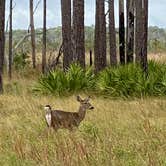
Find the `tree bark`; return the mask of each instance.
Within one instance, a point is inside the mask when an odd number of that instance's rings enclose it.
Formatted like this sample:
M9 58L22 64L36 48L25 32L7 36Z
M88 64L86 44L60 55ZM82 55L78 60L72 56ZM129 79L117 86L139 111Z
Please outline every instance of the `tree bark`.
M116 49L116 36L115 25L114 10L114 0L109 0L109 37L110 53L110 64L113 65L117 65Z
M84 0L73 0L73 32L74 48L74 61L78 62L82 67L85 67L85 50L84 27Z
M64 70L68 69L68 68L73 61L72 47L71 34L72 34L71 27L71 0L61 0L61 4L62 18L62 30L63 46L63 66Z
M142 47L141 61L143 69L143 70L147 77L148 73L148 69L147 54L147 49L148 33L148 0L143 0L142 8L143 12L143 19L142 17L143 21L143 32Z
M89 52L90 58L90 63L89 63L91 67L93 64L92 56L92 52L91 48Z
M104 0L96 0L96 10L95 27L95 35L94 52L95 56L94 61L95 67L95 71L98 72L105 68L106 66L106 28L105 11L105 7Z
M0 0L0 93L3 93L3 80L2 75L3 71L4 57L5 39L5 34L4 30L5 26L5 2L7 1L3 0Z
M36 50L35 38L35 34L34 21L34 17L33 13L34 15L33 8L33 0L30 0L30 21L31 35L31 41L32 55L32 60L33 68L36 68L36 53L35 48Z
M12 41L13 43L12 34L12 8L13 4L12 6L13 0L10 0L10 14L9 18L10 16L9 23L9 59L8 66L9 64L8 69L8 74L10 80L12 77Z
M125 64L125 33L124 18L124 0L119 0L119 48L120 58L120 62L121 64Z
M45 73L46 69L46 9L47 3L46 5L47 1L45 0L43 2L43 40L42 55L42 73Z
M134 0L128 0L126 1L127 15L127 30L126 35L127 33L126 40L126 53L127 63L129 63L133 62L134 58Z
M136 59L136 63L140 63L141 61L142 44L142 40L143 26L142 10L142 0L138 0L140 1L135 1L136 18L136 22L135 37L135 49Z

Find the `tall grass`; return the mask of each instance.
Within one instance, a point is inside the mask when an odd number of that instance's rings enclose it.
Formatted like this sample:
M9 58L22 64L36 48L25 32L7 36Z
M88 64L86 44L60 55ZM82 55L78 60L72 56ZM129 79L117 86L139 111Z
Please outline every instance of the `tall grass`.
M63 71L57 70L53 71L46 75L41 76L38 82L38 85L33 90L43 93L49 93L57 95L72 94L76 92L82 92L89 91L95 93L116 97L130 97L153 96L166 96L166 65L158 62L149 61L148 68L148 75L146 79L140 66L135 64L130 64L123 66L109 67L102 71L98 75L94 75L92 68L88 68L87 70L83 70L79 65L72 64L69 69L65 74Z
M53 166L51 165L61 166L65 165L70 166L80 165L81 166L92 166L111 165L115 166L119 165L126 166L148 166L146 165L162 166L166 166L166 148L165 144L166 136L166 100L158 97L159 98L147 97L146 99L124 100L112 100L108 98L93 96L90 103L95 107L94 111L88 112L87 113L79 128L70 133L68 130L61 129L56 132L52 130L48 131L45 120L45 112L42 110L44 105L49 104L55 109L74 112L78 110L79 105L74 96L64 97L60 97L49 95L40 95L34 96L29 89L39 73L33 74L30 72L27 77L14 77L16 79L9 83L7 78L5 78L4 94L0 96L0 165L5 166L34 166L38 165L47 166ZM84 87L84 89L93 89L99 81L99 77L95 76L90 68L89 71L83 72L93 77L87 77L92 81L90 85ZM65 75L66 80L68 81L66 74L61 71L56 71L58 76L51 76L57 79L61 79L61 75ZM103 89L98 90L99 93L103 92L104 94L109 93ZM109 72L119 69L113 68L115 69L105 69ZM137 66L131 66L132 69ZM85 93L82 97L86 97ZM48 87L48 92L51 93L49 89ZM53 89L53 93L56 93ZM164 71L164 68L161 75Z
M67 98L59 97L40 96L34 98L32 95L28 94L21 96L17 95L6 95L6 94L0 97L0 103L1 107L0 116L0 165L5 166L35 166L37 165L50 166L54 165L61 166L65 165L70 166L80 165L81 166L92 166L111 165L116 166L118 165L127 166L131 165L136 166L144 165L165 166L166 162L166 149L165 144L166 132L166 114L165 110L166 104L165 100L152 98L144 100L139 100L131 101L102 99L98 97L90 101L95 108L93 112L87 112L86 116L79 128L72 132L65 130L58 130L58 132L54 132L53 130L47 131L46 123L44 118L45 114L43 110L43 105L49 104L54 108L73 112L78 110L79 105L76 101L75 97L73 96Z

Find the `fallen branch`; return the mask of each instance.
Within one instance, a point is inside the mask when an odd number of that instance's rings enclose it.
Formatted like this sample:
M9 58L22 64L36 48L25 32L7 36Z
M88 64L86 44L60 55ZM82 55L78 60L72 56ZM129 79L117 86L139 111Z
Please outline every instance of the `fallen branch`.
M31 33L27 33L24 37L23 35L23 39L22 37L19 42L14 46L16 47L14 47L12 52L13 54L14 55L16 51L20 46L27 38L31 36ZM43 33L44 32L38 32L34 34L39 35Z

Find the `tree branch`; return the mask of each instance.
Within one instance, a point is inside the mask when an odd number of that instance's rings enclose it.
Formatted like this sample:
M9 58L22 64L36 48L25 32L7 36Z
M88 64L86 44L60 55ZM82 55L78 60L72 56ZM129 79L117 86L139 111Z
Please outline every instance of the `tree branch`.
M27 38L31 36L31 33L26 34L24 37L23 35L23 39L22 37L18 43L17 43L13 49L13 56L14 54L19 47ZM43 33L44 32L37 32L36 35L39 35Z

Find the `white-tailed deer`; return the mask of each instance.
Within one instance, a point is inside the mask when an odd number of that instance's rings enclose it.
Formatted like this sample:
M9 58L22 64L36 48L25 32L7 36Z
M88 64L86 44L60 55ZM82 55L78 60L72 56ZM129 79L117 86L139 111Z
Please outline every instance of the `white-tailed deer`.
M80 106L78 112L67 112L59 110L52 110L51 106L50 105L46 105L44 108L46 112L46 120L48 127L52 127L56 130L60 128L66 128L71 130L74 127L78 127L81 121L85 118L86 110L91 110L95 108L89 103L90 97L87 98L83 100L78 96L77 97L77 101L80 102Z

